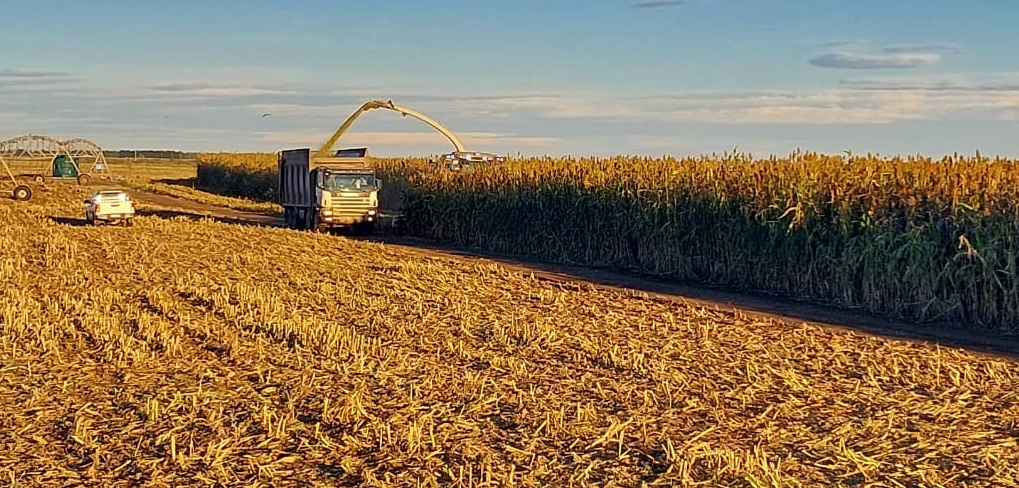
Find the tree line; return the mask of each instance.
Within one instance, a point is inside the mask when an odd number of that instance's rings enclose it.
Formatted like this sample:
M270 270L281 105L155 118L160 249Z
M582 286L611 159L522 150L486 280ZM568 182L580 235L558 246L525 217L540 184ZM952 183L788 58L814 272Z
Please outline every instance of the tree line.
M189 152L169 150L129 150L124 149L120 150L103 150L105 158L135 158L158 159L197 159L198 154L195 152Z

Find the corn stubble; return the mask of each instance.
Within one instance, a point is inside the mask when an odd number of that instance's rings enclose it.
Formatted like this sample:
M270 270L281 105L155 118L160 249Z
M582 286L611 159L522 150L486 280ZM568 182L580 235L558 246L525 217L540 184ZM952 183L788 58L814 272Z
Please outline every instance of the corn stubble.
M1011 486L1019 486L1019 371L1014 360L985 358L952 349L873 338L807 325L785 325L638 295L551 284L508 272L497 265L429 258L404 250L323 235L174 218L140 217L133 228L69 226L49 216L79 217L78 195L43 196L26 204L0 203L0 375L0 479L13 486L127 485L366 486Z

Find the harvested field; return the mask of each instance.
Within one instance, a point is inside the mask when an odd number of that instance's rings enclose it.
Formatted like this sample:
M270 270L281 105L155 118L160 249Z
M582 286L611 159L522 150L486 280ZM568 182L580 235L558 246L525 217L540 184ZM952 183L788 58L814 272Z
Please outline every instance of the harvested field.
M190 485L323 486L688 486L700 481L706 486L1019 486L1019 374L1017 361L803 325L792 326L635 295L556 285L530 279L496 266L425 258L389 247L331 236L192 220L140 217L133 228L78 226L85 189L69 186L41 193L30 203L0 202L0 451L0 479L17 486L177 486Z

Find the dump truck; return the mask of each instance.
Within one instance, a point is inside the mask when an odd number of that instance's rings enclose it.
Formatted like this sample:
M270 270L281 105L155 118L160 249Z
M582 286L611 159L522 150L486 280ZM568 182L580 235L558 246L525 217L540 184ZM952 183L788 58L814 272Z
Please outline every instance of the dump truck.
M310 148L282 150L278 153L279 203L283 207L286 226L291 229L325 231L337 228L346 228L361 234L374 232L379 210L378 197L381 184L371 164L367 148L340 149L331 157L312 157Z

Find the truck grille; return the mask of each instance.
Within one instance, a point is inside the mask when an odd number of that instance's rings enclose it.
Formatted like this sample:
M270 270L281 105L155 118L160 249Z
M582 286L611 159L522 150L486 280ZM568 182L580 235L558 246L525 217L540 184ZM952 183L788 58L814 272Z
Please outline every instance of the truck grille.
M339 223L356 222L360 222L365 216L367 211L372 208L369 198L355 197L334 197L330 199L330 209L332 213L333 222Z

